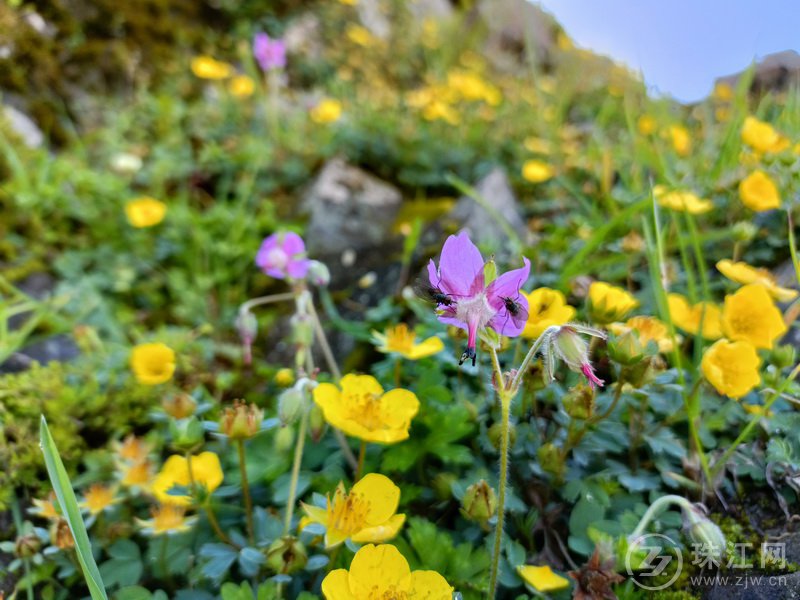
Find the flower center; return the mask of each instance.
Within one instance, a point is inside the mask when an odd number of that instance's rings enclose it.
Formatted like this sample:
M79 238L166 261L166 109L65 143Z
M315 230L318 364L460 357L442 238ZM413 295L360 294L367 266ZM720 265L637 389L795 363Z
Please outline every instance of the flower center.
M368 429L373 431L385 428L385 422L380 395L372 393L348 394L347 403L349 407L349 413L348 418L359 423Z
M481 291L473 296L467 298L459 299L456 308L456 318L461 321L467 324L475 323L478 329L484 328L487 324L497 312L488 302L485 292Z
M414 346L415 336L412 332L409 332L408 327L404 324L400 324L395 327L388 330L387 333L387 347L391 350L401 352L410 352Z
M345 533L348 537L364 528L365 523L369 508L370 503L363 495L351 493L343 495L338 491L335 497L329 515L329 522L331 527Z
M267 264L271 267L278 269L285 268L289 261L289 257L283 249L279 248L272 248L267 254Z

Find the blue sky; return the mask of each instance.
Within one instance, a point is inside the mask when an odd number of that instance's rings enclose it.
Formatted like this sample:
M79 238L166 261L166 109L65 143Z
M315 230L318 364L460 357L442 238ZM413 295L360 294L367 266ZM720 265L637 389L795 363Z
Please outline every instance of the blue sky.
M794 0L619 0L542 0L538 3L556 17L577 45L611 57L641 71L648 86L656 93L668 94L685 102L698 101L709 93L716 77L740 71L754 59L775 52L789 49L800 51L800 3Z

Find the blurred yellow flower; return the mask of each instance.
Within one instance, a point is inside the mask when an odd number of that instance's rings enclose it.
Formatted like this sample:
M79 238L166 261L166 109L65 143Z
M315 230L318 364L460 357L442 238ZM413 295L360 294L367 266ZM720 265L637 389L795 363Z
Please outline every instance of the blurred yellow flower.
M336 121L341 117L342 111L342 106L339 100L327 98L319 102L310 112L310 116L313 121L319 124L328 124Z
M443 120L452 125L458 125L461 119L459 113L454 108L442 101L434 100L425 106L423 112L423 116L427 121Z
M303 508L313 523L319 523L326 527L325 548L331 548L349 539L356 543L383 542L395 537L405 521L405 514L396 514L400 497L400 488L384 475L378 474L367 474L355 484L348 494L342 482L338 485L333 498L328 497L326 508L303 504Z
M526 150L533 153L545 155L549 155L552 151L552 145L550 141L542 138L534 137L529 137L525 139L523 144Z
M712 95L715 100L722 102L727 102L733 99L734 93L734 89L727 83L723 82L719 82L715 84L715 86Z
M142 528L145 535L154 536L166 534L175 534L184 532L190 530L197 520L197 516L185 517L185 508L170 504L156 506L151 511L152 518L147 520L136 519L137 524Z
M175 356L174 351L163 343L147 343L138 345L131 351L130 365L138 382L147 385L157 385L170 380L175 370Z
M588 306L591 317L596 323L605 324L620 320L626 316L630 311L639 306L638 300L624 289L602 282L596 282L591 283L588 294Z
M255 92L255 83L252 78L246 75L238 75L233 77L228 84L228 89L231 94L237 97L249 97Z
M417 344L414 332L409 330L406 324L398 324L397 326L390 328L383 334L373 330L372 334L380 352L387 353L396 353L411 360L416 360L439 353L445 348L441 339L435 336L430 337Z
M109 487L98 484L93 484L84 494L84 498L81 503L81 507L87 509L91 515L96 515L108 508L119 500L115 497L115 490Z
M295 380L294 372L288 368L282 368L277 371L274 376L274 382L278 385L282 387L287 387L293 384Z
M434 571L411 571L405 558L394 546L386 544L376 546L371 543L359 549L352 560L349 571L345 569L336 569L328 573L322 583L322 592L326 600L370 600L382 598L401 598L405 600L452 600L453 589L441 575Z
M204 79L216 80L228 78L234 73L234 69L230 64L216 60L208 56L198 56L193 59L191 63L191 69L195 76Z
M657 129L657 123L654 117L647 115L641 115L637 120L637 129L640 134L644 136L648 136L653 134Z
M148 488L152 477L152 466L150 461L146 460L140 463L128 466L121 467L121 476L120 483L127 487L136 486L144 488Z
M773 416L773 411L764 409L766 408L762 405L742 404L742 408L749 414L768 418Z
M567 304L564 295L558 290L542 287L528 293L519 291L528 301L528 319L521 335L530 339L537 339L549 326L565 324L574 318L575 309Z
M545 593L562 589L569 587L569 580L564 577L557 574L548 566L521 565L516 568L519 575L524 581L538 592Z
M700 199L697 195L692 192L684 190L672 190L663 185L656 185L653 189L653 194L660 205L677 211L686 212L694 215L703 214L709 211L713 208L713 203L706 199Z
M152 492L161 503L187 507L191 502L191 496L168 494L169 490L176 486L188 487L193 483L202 487L210 494L219 487L223 480L223 474L218 456L212 452L204 452L191 457L191 475L189 468L189 461L186 457L179 455L171 455L164 464L152 484Z
M458 95L462 99L468 101L477 101L481 100L492 106L498 105L501 101L502 97L499 90L494 86L486 82L478 74L463 70L455 70L449 72L447 76L447 86Z
M374 37L368 29L360 25L353 24L349 24L346 29L345 33L349 40L358 45L365 47L369 47L373 45L375 41Z
M539 183L544 182L550 179L554 176L555 172L552 166L542 161L533 159L535 160L529 160L524 163L522 169L522 174L523 178L532 183Z
M359 0L339 0L340 3L344 5L353 6L357 5L358 1Z
M787 330L780 312L767 291L761 284L748 284L739 289L736 293L726 296L724 304L722 320L724 334L731 340L744 340L749 342L757 348L771 349L775 341L784 334Z
M675 152L682 157L688 156L692 147L690 135L687 129L680 125L673 125L668 128L668 135Z
M658 348L659 352L666 353L672 351L674 347L673 340L670 336L667 325L655 317L647 316L633 316L624 323L612 323L608 328L616 335L621 335L632 330L637 331L640 342L645 346L651 341L655 342Z
M121 443L117 444L116 451L120 458L133 463L139 463L147 459L150 449L149 445L140 438L130 433Z
M741 137L743 142L759 153L772 153L779 152L789 147L789 143L788 139L779 133L768 123L759 120L752 116L746 117L742 128Z
M139 228L144 228L153 226L162 222L165 216L167 209L166 204L160 201L150 197L141 197L128 201L125 205L125 212L128 222L133 226Z
M779 208L781 204L780 194L773 180L764 172L760 170L756 170L741 181L739 185L739 193L743 204L752 210L757 211L762 211Z
M679 294L672 293L667 296L670 317L675 326L692 335L697 335L702 324L702 337L711 340L719 339L722 335L722 312L719 306L709 302L700 302L691 306L685 297Z
M753 267L744 262L736 262L725 259L720 261L716 265L717 269L727 278L737 283L745 285L755 283L763 286L771 296L780 302L788 302L794 299L798 296L798 291L791 289L778 286L774 276L766 269Z
M701 363L701 369L705 377L720 394L734 398L739 398L745 395L761 382L759 371L761 360L752 344L746 341L736 341L732 342L722 338L716 342L705 351Z
M321 408L327 422L351 436L370 442L389 444L408 439L411 420L419 411L419 402L414 393L404 389L395 389L385 393L378 381L373 376L347 374L341 380L341 389L330 383L321 383L313 391L314 402Z
M27 510L29 512L42 518L53 519L58 519L60 515L55 507L55 496L52 492L49 498L43 500L34 498L33 500L34 507Z

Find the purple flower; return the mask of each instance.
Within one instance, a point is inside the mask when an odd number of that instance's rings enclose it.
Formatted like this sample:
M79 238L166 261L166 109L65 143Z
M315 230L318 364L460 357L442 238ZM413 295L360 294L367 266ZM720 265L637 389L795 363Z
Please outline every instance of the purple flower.
M300 236L292 232L278 232L267 237L262 243L256 256L255 263L260 268L268 275L281 279L287 278L296 280L305 278L311 261L306 257L305 243Z
M487 286L484 277L484 261L479 251L463 231L458 236L451 236L445 241L437 268L432 258L428 267L431 295L437 303L440 321L468 331L468 343L459 363L471 358L474 366L476 359L476 342L478 331L487 327L504 336L513 337L519 335L523 330L527 319L528 307L527 299L519 292L529 275L530 261L523 257L523 267L505 273L499 276Z
M254 36L253 47L253 53L262 70L266 72L275 69L280 69L286 67L286 47L284 41L280 39L271 39L265 32L259 32Z

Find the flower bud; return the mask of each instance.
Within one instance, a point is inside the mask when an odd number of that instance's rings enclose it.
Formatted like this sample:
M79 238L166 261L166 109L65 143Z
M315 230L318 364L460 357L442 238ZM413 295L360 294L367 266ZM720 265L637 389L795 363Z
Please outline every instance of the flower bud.
M772 353L772 363L779 369L787 368L793 366L795 363L796 352L793 346L789 344L780 345L775 348Z
M277 429L274 440L274 448L277 453L283 453L288 452L291 450L294 439L294 433L292 429L288 427L281 427Z
M721 528L707 517L705 509L701 505L695 504L690 507L685 507L683 512L684 520L684 526L691 540L696 544L701 545L703 552L713 557L716 561L720 561L726 549L726 540Z
M312 319L307 315L296 314L291 318L292 338L293 342L299 346L310 347L313 342L314 331Z
M179 392L166 397L162 401L162 408L167 414L175 419L184 419L193 415L196 409L197 403L190 395L183 392Z
M282 368L277 371L274 376L274 381L278 386L285 387L291 386L295 380L294 373L291 369L287 368Z
M747 242L752 241L755 237L758 231L758 227L750 221L741 221L734 224L731 229L734 241Z
M631 366L641 361L645 354L645 352L638 335L635 330L628 330L608 344L608 353L611 359L621 365L626 366Z
M469 486L462 500L461 513L466 519L484 523L493 516L497 508L497 499L494 491L485 480L481 480L476 483Z
M319 286L327 286L330 282L331 276L328 267L322 262L315 260L310 260L307 273L307 280L314 285Z
M285 390L280 394L278 402L278 416L283 425L289 425L302 416L307 407L306 395L302 389L295 386Z
M502 434L503 424L499 422L496 422L488 429L487 434L491 444L496 450L500 451L502 440ZM516 442L517 434L514 427L510 427L509 432L509 448L512 448Z
M544 352L546 355L545 366L552 365L556 358L563 360L571 370L582 373L592 385L602 386L604 382L595 375L594 370L589 360L589 346L580 334L588 335L605 339L605 333L597 329L577 324L570 324L548 329L543 335L548 335ZM546 376L552 380L553 375L550 371ZM551 329L553 333L548 333Z
M546 443L539 447L537 454L538 461L544 471L560 479L564 471L564 462L559 449L552 443Z
M176 449L182 452L193 452L201 446L204 440L204 432L201 422L194 416L178 420L170 420L169 425L170 432L172 439L172 446Z
M569 390L562 399L562 402L566 413L573 419L587 420L593 415L595 394L594 388L581 382Z
M303 544L298 540L292 536L286 536L277 540L270 545L267 552L267 565L274 571L280 574L290 574L302 569L307 564L307 553Z
M52 524L49 531L50 535L51 544L62 550L70 549L74 547L74 540L68 524L65 518L60 518Z
M29 534L20 536L15 540L14 553L16 557L25 559L33 557L41 548L42 544L38 536L34 534Z
M248 405L241 401L235 401L234 407L226 407L220 420L220 431L233 440L242 440L250 438L256 435L260 430L264 412L253 404Z
M249 365L252 361L252 345L256 338L258 329L258 323L256 318L249 310L239 311L236 321L236 325L239 336L242 343L244 358L244 364Z
M319 442L326 431L327 425L323 412L320 407L313 403L309 411L309 434L314 442Z
M493 257L484 263L484 284L487 286L494 281L497 277L497 267L496 263Z

